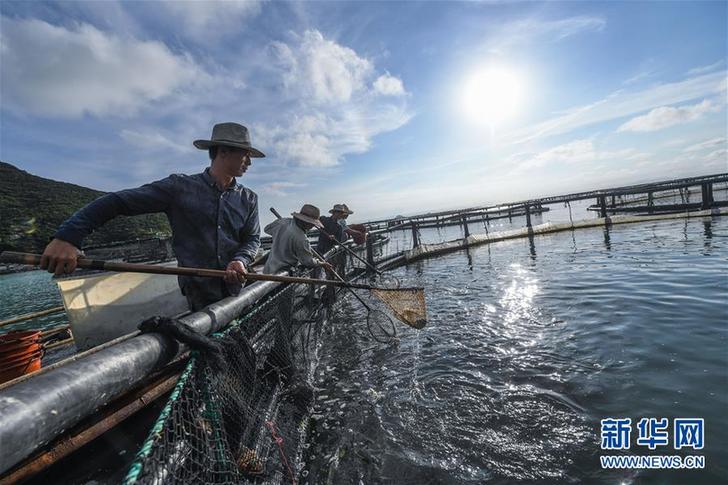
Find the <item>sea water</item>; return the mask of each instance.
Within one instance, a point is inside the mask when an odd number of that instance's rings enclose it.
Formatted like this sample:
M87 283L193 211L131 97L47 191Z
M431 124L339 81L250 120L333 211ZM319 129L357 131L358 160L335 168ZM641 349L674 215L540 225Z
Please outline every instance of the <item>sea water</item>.
M579 230L495 243L418 262L396 271L405 284L425 286L429 324L421 332L401 325L399 346L373 342L363 323L364 312L349 298L324 337L316 380L317 396L304 465L306 477L301 483L496 484L523 481L542 483L726 483L728 477L728 218L717 217L640 223ZM600 455L703 455L706 463L703 470L606 470L601 467ZM602 418L630 418L633 424L629 450L601 450ZM673 450L673 419L704 418L704 448ZM652 449L636 444L640 418L668 418L670 444Z

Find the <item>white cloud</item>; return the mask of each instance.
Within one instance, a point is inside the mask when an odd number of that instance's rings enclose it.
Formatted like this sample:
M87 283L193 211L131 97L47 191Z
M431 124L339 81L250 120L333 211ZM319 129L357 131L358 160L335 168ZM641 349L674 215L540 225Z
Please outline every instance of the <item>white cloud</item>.
M164 44L154 41L141 41L107 34L88 24L79 24L70 30L33 19L25 20L2 17L1 24L0 48L2 53L2 67L3 105L19 112L51 117L72 118L88 114L99 116L109 115L126 116L133 115L150 102L160 99L173 93L185 84L206 78L188 57L173 54Z
M542 166L554 162L571 163L575 163L595 160L596 158L593 141L584 139L586 140L578 140L557 146L539 153L529 160L526 165L530 167Z
M319 31L309 29L298 40L298 45L292 46L279 42L273 43L274 51L278 56L278 60L284 71L284 82L287 88L311 97L316 101L324 103L337 103L349 101L353 95L365 90L365 80L373 71L373 66L369 60L359 57L356 52L331 40L325 39Z
M287 182L275 182L264 185L261 189L261 192L274 196L282 197L288 195L287 189L305 187L306 184Z
M720 60L710 65L697 67L690 70L686 73L689 76L697 75L706 73L714 71L721 67L725 64L725 60Z
M629 85L637 83L637 82L647 78L654 74L654 71L643 71L641 72L640 72L628 79L623 82L624 85Z
M724 147L713 151L705 155L706 156L702 159L706 162L711 163L715 162L723 164L720 170L725 170L728 166L728 148Z
M617 91L604 98L589 104L577 107L555 117L520 130L515 131L507 135L505 139L514 143L520 143L530 140L566 133L590 125L632 115L658 107L685 102L719 93L724 93L726 89L726 81L725 72L719 72L702 75L677 82L658 85L639 91Z
M534 42L555 41L560 41L584 32L600 32L606 27L606 21L603 17L589 16L576 16L555 20L548 20L536 17L505 23L493 36L487 46L490 51L503 52L516 46Z
M576 164L607 160L643 160L648 156L631 148L613 151L596 149L592 139L580 139L547 149L538 153L520 153L511 157L510 162L514 167L516 171L537 168L556 163L569 164Z
M158 13L179 26L178 31L183 35L189 36L203 42L207 40L234 33L240 30L247 20L256 16L261 12L262 2L257 0L166 0L159 2L154 2L155 9Z
M151 131L147 132L143 132L125 129L119 134L123 139L133 146L149 150L153 150L170 149L179 153L194 152L192 144L188 141L185 143L176 142L158 132Z
M279 157L296 165L308 167L331 167L340 163L345 155L363 153L371 147L373 137L379 133L395 130L405 124L412 116L408 109L406 91L401 80L387 73L378 75L372 61L361 57L353 50L325 37L318 31L309 30L289 43L278 41L271 44L269 51L272 77L283 80L283 96L280 110L275 115L276 123L261 123L256 129L264 145L273 146L273 152Z
M387 73L376 79L373 85L375 91L384 95L400 96L405 94L404 86L401 80Z
M623 124L618 128L618 132L630 131L635 132L649 132L659 130L683 123L697 120L707 113L719 111L721 108L706 99L697 104L681 107L662 106L654 109L644 115L639 116L632 119Z
M661 160L655 166L655 177L660 177L664 178L663 174L668 173L676 177L704 175L714 173L720 173L728 171L728 150L725 146L707 153L698 152L680 153L679 155Z
M602 31L606 25L606 20L600 17L584 16L573 17L550 21L538 20L527 20L515 23L515 27L523 32L527 32L532 35L550 36L559 40L584 32Z
M723 147L724 150L726 146L726 138L724 137L711 138L713 139L706 140L700 143L692 145L688 147L683 150L685 152L695 152L713 148L718 147Z

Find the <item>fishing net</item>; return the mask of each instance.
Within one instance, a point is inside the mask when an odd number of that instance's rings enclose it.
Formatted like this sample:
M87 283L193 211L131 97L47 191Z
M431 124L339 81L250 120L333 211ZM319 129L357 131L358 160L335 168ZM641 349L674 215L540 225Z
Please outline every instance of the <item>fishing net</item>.
M138 454L127 475L124 483L243 483L251 481L270 483L295 483L306 431L306 416L313 397L311 383L312 365L324 317L319 305L312 305L307 288L297 285L289 285L237 321L225 331L206 339L207 343L197 347L160 416Z
M385 312L380 310L368 308L366 321L368 330L371 337L378 342L383 343L394 343L398 341L396 329L394 322L390 316Z
M193 350L189 362L158 419L131 466L124 484L250 483L296 483L300 470L308 423L307 417L313 398L312 376L317 358L316 354L324 323L335 309L336 289L330 286L316 289L311 285L291 285L282 287L237 320L224 331L208 337L196 333L180 321L158 318L148 320L139 327L143 331L161 332L187 344ZM389 343L397 339L395 325L390 312L414 327L421 328L426 318L422 289L404 289L373 290L367 297L378 305L368 305L367 324L371 335L376 341Z
M423 288L407 288L389 289L375 288L370 290L374 296L381 300L398 319L416 329L422 329L426 324L426 307Z

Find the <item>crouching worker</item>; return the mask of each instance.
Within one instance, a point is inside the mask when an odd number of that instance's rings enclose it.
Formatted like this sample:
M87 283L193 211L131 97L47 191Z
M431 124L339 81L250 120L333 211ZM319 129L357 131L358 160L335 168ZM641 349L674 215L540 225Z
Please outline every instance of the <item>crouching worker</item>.
M263 273L272 274L284 270L293 268L299 265L308 268L323 268L329 270L333 269L330 264L315 257L306 235L307 231L314 227L322 228L322 224L319 220L320 212L318 208L309 204L305 204L300 211L292 213L293 218L284 218L276 220L265 227L264 231L273 237L272 246Z
M292 213L292 218L278 219L265 227L264 231L273 237L272 245L264 269L264 273L271 274L301 266L308 268L322 268L330 271L333 267L328 263L317 258L314 254L305 232L314 227L322 227L319 208L306 203L300 211ZM281 380L295 394L310 394L311 390L295 362L292 343L294 334L292 322L294 301L294 291L289 291L278 296L278 309L279 323L277 327L276 340L268 358L268 367L273 367Z

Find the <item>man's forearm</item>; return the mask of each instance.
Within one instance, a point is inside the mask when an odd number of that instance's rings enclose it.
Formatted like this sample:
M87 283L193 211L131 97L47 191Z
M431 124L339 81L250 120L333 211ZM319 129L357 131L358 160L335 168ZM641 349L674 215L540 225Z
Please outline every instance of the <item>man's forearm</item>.
M260 237L257 235L248 238L248 240L243 243L235 254L232 259L234 260L241 261L247 268L254 259L257 254L258 250L260 246Z
M76 212L60 226L54 237L70 243L79 248L80 248L85 238L95 230L109 220L120 214L123 209L123 204L120 198L114 194L107 194L95 200Z

